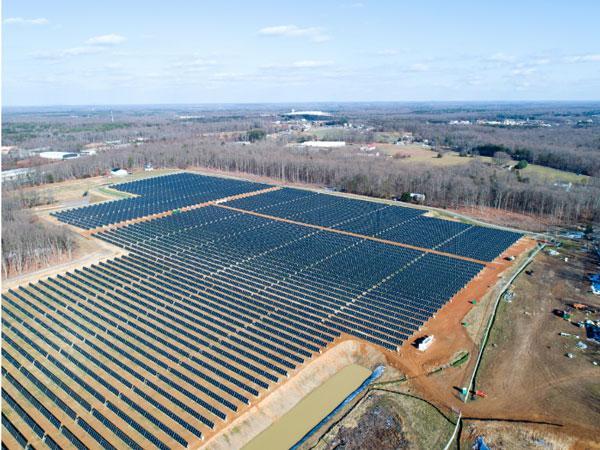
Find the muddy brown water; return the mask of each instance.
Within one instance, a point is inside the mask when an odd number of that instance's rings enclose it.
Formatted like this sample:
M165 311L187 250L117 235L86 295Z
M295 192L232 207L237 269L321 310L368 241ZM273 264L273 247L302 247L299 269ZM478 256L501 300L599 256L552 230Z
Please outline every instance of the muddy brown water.
M353 364L345 367L307 395L287 413L247 444L243 450L273 450L288 449L296 443L349 395L361 385L371 374L370 370L357 364Z

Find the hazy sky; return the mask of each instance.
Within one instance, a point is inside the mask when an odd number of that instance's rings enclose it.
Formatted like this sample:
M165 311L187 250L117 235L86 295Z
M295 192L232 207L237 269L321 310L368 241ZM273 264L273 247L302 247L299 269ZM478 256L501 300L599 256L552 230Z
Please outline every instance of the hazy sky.
M233 102L477 100L600 100L600 1L594 1L384 1L309 1L277 1L89 0L3 0L2 104L6 105L123 104Z

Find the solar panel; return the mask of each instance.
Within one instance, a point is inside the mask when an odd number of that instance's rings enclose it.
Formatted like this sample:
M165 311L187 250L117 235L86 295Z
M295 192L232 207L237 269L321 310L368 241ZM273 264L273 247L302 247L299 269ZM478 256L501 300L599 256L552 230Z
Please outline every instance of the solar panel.
M59 448L54 438L61 432L76 448L85 445L77 436L86 434L101 448L141 447L138 442L151 443L160 448L186 447L286 377L345 333L394 352L485 267L480 261L492 261L522 235L424 216L423 210L286 188L226 202L235 210L213 205L97 233L97 237L129 250L129 254L8 291L2 309L5 314L2 335L5 345L2 375L19 394L18 399L3 391L7 403L37 435L46 435L49 447ZM265 189L266 185L190 174L175 174L112 186L135 197L57 213L59 219L86 229L215 199ZM46 418L55 429L46 430L28 414L28 408ZM18 441L25 439L10 422L4 428ZM58 418L69 418L68 429ZM24 384L15 377L16 372L24 377ZM274 217L259 217L250 211Z

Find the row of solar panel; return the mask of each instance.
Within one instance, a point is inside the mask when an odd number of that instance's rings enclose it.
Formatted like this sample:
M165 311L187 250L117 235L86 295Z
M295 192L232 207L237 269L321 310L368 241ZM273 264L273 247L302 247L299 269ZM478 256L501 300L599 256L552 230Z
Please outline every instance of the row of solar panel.
M260 190L268 186L263 184L184 173L151 178L112 186L113 188L141 196L105 202L59 212L52 214L62 221L86 229L90 229L163 212L234 195Z
M262 260L280 261L287 265L298 264L294 271L303 270L303 277L329 279L329 284L336 283L344 287L359 282L355 292L341 299L335 307L339 308L354 297L394 270L394 261L402 267L400 255L408 255L408 261L420 254L414 251L344 236L306 230L302 227L285 223L272 222L261 218L241 216L230 211L217 212L218 208L210 207L188 213L151 222L155 237L157 231L162 227L163 237L144 238L138 231L143 230L146 224L134 225L115 231L106 232L100 237L131 248L141 248L144 255L151 253L154 258L162 258L172 266L185 266L185 262L194 261L193 267L185 268L186 283L190 283L190 270L195 271L210 265L215 258L227 261L236 261L235 271L246 270L241 279L235 279L235 284L244 285L251 293L257 289L249 286L248 271L256 268ZM281 278L281 268L272 274L276 280L277 290L259 285L259 289L265 289L264 295L271 293L283 297L290 296L289 292L280 292L286 288L277 277ZM460 284L454 283L441 284L444 290L437 296L452 296L465 282ZM420 305L428 315L434 313L442 305L435 301L434 306ZM473 264L471 272L463 275L468 280L480 270L481 266ZM237 230L241 228L247 231L239 237L229 234L223 230ZM264 280L268 270L264 267L255 275L258 280ZM327 294L312 304L323 304L323 298L328 298L337 290L328 289ZM293 239L280 238L286 230L294 230ZM313 261L336 252L335 258L327 258L317 264ZM177 253L185 256L180 260L167 260ZM250 263L239 263L245 257L253 258ZM182 221L194 225L179 228ZM451 260L451 264L463 264L463 261ZM222 270L218 260L214 270ZM295 283L293 289L297 289L303 283ZM151 241L151 248L147 248L145 241ZM335 242L335 249L331 248L329 241ZM371 248L367 255L362 248ZM266 251L268 256L256 256ZM390 260L389 252L396 255ZM304 301L311 298L304 295ZM413 307L407 302L407 308ZM131 245L131 241L138 243Z
M412 208L393 206L294 189L285 188L280 190L227 202L228 206L305 223L334 228L359 234L430 249L438 249L442 251L485 261L491 261L522 236L521 234L512 232L422 216L425 211Z
M58 389L77 402L79 419L95 424L87 429L78 418L77 424L97 442L127 442L119 418L156 447L188 443L192 435L199 437L202 426L215 426L209 415L227 419L215 403L235 411L237 402L248 403L247 393L257 395L282 376L345 332L394 350L437 311L483 267L479 264L257 217L216 207L208 207L103 233L99 237L132 250L130 255L9 292L5 310L10 319L3 335L10 346L7 361L23 374L20 358L25 358L50 381L49 400L58 399L66 406L64 395L57 396ZM66 374L79 388L76 393L53 372ZM100 422L112 433L93 436ZM433 277L440 282L433 287L430 282Z

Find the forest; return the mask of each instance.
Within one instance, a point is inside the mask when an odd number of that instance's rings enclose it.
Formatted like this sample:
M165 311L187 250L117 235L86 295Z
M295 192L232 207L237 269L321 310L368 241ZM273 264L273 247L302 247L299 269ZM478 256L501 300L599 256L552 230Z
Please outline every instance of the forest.
M2 274L3 278L34 270L38 268L47 266L61 259L70 259L75 247L74 235L64 226L51 225L43 222L32 214L30 208L41 205L53 203L52 197L43 196L34 191L26 192L20 190L9 192L3 190L2 201Z

